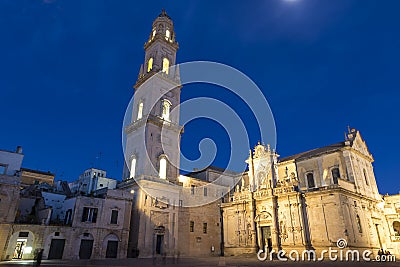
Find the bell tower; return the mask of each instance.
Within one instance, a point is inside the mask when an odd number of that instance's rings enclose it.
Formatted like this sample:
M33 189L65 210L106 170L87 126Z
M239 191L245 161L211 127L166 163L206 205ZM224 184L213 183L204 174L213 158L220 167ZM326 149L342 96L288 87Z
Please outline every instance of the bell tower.
M144 46L145 52L145 62L141 66L138 80L135 88L141 85L148 77L157 72L161 71L167 75L169 75L169 67L176 65L176 54L179 47L178 43L176 42L173 22L164 9L161 14L155 19L152 25L152 30L147 41Z
M138 78L134 88L135 89L131 123L125 128L126 138L125 156L127 165L124 170L124 179L156 179L166 180L174 183L179 175L179 158L180 152L179 147L182 128L179 124L179 108L181 87L179 69L176 65L176 54L179 46L176 41L173 21L164 10L154 21L148 40L144 45L145 54L144 61L140 68Z

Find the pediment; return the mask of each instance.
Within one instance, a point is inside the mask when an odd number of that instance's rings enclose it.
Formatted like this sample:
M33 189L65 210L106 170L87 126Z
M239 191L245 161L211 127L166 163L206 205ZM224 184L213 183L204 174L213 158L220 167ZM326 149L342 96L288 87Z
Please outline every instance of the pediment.
M372 159L373 157L368 148L365 141L364 140L361 136L360 132L356 131L355 136L351 146L353 149L366 156Z

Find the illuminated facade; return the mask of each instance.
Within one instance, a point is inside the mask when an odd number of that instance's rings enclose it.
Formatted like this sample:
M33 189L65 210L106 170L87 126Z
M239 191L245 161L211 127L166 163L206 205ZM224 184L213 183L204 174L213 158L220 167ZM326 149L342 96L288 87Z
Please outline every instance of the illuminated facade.
M399 227L399 211L400 199L395 196L383 197L379 194L372 164L374 160L359 131L350 128L345 140L339 143L280 159L276 152L263 145L257 145L247 161L250 170L243 176L243 183L233 194L229 202L222 205L223 212L225 244L225 252L231 254L254 253L260 249L277 251L283 248L285 251L310 249L319 252L330 247L336 247L338 239L345 239L350 249L371 249L376 255L380 249L399 255L398 245Z
M399 208L384 209L384 200L378 191L372 164L374 160L359 132L353 129L348 132L344 141L333 145L282 158L268 146L257 145L247 161L250 170L240 175L241 181L228 196L204 207L186 208L181 205L182 189L167 185L171 183L186 188L191 188L193 195L203 196L207 193L201 187L211 181L205 178L212 168L202 172L190 174L182 180L175 166L179 166L179 146L181 130L178 119L180 96L179 70L175 67L177 47L172 19L163 11L153 24L153 28L145 47L145 60L140 69L139 78L135 86L135 99L131 124L126 127L127 141L125 155L131 159L130 168L125 168L125 179L120 188L136 191L131 218L131 229L128 256L145 257L166 254L171 256L178 254L191 256L204 255L255 253L259 250L300 249L311 249L317 251L336 245L338 238L346 239L350 248L370 248L376 253L381 249L399 253L396 243L400 232ZM153 197L136 184L137 179L146 187L162 192L162 198ZM171 87L176 88L158 99L152 99L155 90ZM166 136L169 153L164 152L161 131ZM140 139L140 127L148 127L144 139ZM155 107L148 107L145 103L157 103ZM160 71L162 76L156 78L152 77ZM176 107L174 116L169 112ZM146 90L137 90L141 85ZM148 160L144 154L149 154Z

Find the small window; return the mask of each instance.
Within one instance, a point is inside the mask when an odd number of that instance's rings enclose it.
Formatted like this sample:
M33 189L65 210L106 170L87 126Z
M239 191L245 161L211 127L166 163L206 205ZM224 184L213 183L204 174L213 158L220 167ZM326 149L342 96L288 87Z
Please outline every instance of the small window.
M357 225L359 233L362 233L362 229L361 222L359 215L356 216Z
M207 223L203 223L203 233L206 234L207 234Z
M191 185L191 194L194 195L195 191L195 186L193 185Z
M110 223L113 224L117 224L118 220L118 210L112 210L111 215L111 219Z
M136 165L136 158L134 155L131 160L130 173L130 178L134 178L135 177Z
M309 173L306 175L308 186L308 188L315 188L315 182L314 178L313 173Z
M153 61L154 61L152 57L148 60L147 68L147 72L150 72L152 70L153 66Z
M138 110L137 119L138 120L142 119L143 115L143 108L144 106L143 101L141 101L138 106Z
M170 121L170 114L171 102L169 100L165 99L162 102L162 118L167 121Z
M160 163L159 176L162 179L166 179L166 175L167 161L165 157L162 157L160 160L159 165Z
M365 169L363 169L363 173L366 185L369 185L368 177L367 173Z
M152 38L154 38L156 34L156 30L154 29L152 34Z
M82 217L81 221L83 222L87 222L96 223L97 219L98 210L99 209L95 208L84 207L83 210Z
M206 197L208 194L208 192L207 189L208 191L207 187L204 187L204 196Z
M338 184L338 180L340 177L340 173L339 168L333 168L331 172L332 174L333 182L334 184Z
M29 236L29 232L19 232L19 237L28 237Z
M0 165L0 174L6 174L7 169L7 165L1 164Z
M190 221L190 232L194 232L194 221Z
M396 236L400 236L400 222L398 221L394 221L393 224L394 235Z
M163 58L163 67L162 72L166 73L167 75L169 72L169 64L170 64L168 59L167 58Z
M166 33L166 40L170 39L171 34L169 30L167 28Z
M72 209L68 209L66 212L65 218L64 221L65 224L70 224L72 221Z
M54 236L55 235L56 236L60 236L60 232L55 232Z

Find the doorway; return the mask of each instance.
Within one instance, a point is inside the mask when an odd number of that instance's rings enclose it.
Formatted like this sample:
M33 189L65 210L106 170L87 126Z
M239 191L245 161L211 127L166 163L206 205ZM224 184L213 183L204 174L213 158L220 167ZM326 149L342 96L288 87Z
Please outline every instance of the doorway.
M17 242L14 250L13 259L22 259L23 255L24 249L26 245L27 240L25 239L17 239Z
M92 254L93 244L93 240L86 240L82 239L81 241L79 253L79 258L82 259L90 259Z
M110 239L107 243L106 256L106 258L117 258L118 250L118 241L110 241Z
M48 259L62 259L65 243L65 239L52 239L48 256Z
M159 256L162 252L162 245L164 237L164 235L158 234L156 236L156 254L159 254Z
M261 228L261 232L262 248L265 253L267 251L270 252L272 251L272 242L271 231L271 227L269 226L264 226L262 227Z

